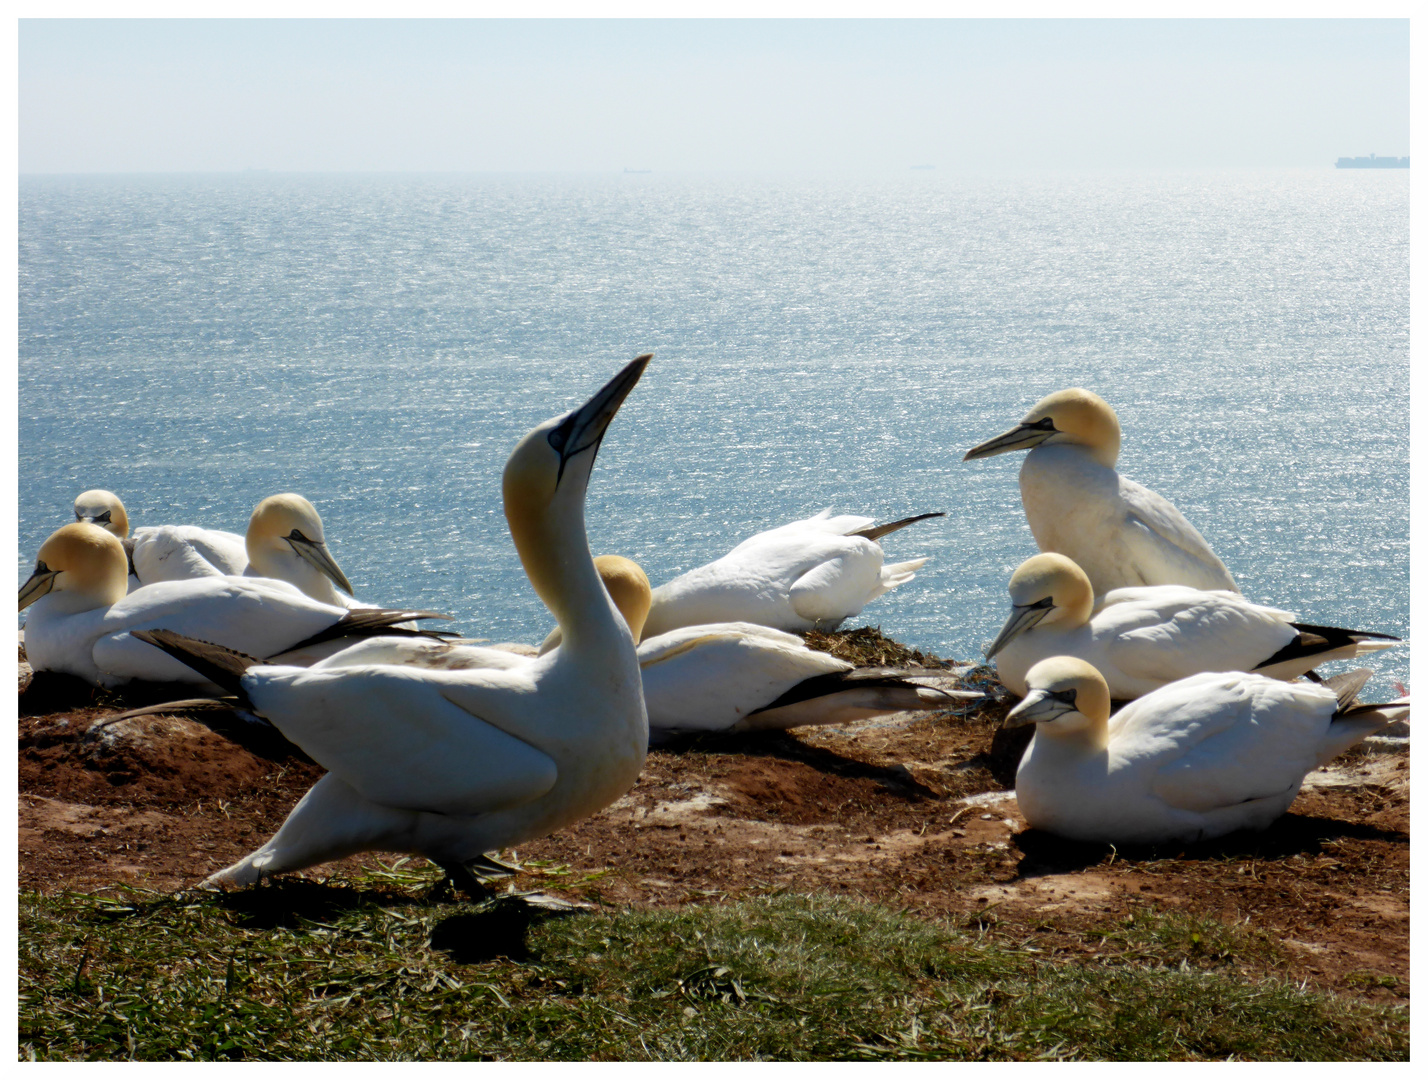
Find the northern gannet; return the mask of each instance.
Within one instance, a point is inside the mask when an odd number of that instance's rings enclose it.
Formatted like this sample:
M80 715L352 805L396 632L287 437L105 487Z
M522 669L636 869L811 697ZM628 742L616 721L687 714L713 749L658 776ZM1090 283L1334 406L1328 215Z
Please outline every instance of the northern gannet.
M1288 683L1251 673L1202 673L1169 684L1125 706L1109 729L1110 693L1096 668L1072 656L1040 660L1028 674L1029 694L1007 716L1005 726L1038 725L1016 774L1018 807L1029 824L1072 840L1126 844L1205 840L1242 829L1264 829L1290 807L1306 774L1390 723L1409 715L1406 701L1373 705L1351 703L1368 672L1352 672L1323 684Z
M307 595L334 606L357 607L351 584L332 556L326 544L321 518L311 502L296 493L286 493L263 498L251 515L245 538L248 565L244 575L284 580L294 585Z
M645 758L648 729L633 638L597 575L586 541L583 506L590 472L605 429L651 358L642 354L581 407L536 427L519 442L506 464L503 481L504 506L513 541L533 588L563 628L564 645L550 655L507 669L439 670L407 664L305 669L270 665L159 631L148 637L202 669L329 770L264 846L203 882L208 887L252 885L263 877L368 850L420 853L444 868L469 891L482 891L464 865L490 852L549 833L603 808L633 786Z
M852 615L858 614L868 602L912 578L926 558L885 566L879 538L915 522L944 514L924 514L877 526L871 518L848 515L832 516L831 510L749 537L721 559L689 571L655 589L644 635L649 638L686 626L723 622L751 622L785 631L830 630Z
M161 581L174 581L206 576L227 576L243 574L248 564L244 537L224 531L184 525L147 526L135 529L131 538L127 513L119 496L106 490L95 489L81 493L74 502L75 521L95 524L114 535L124 544L129 568L128 591Z
M403 633L394 625L415 618L439 617L435 613L373 609L352 611L310 599L289 583L263 579L213 576L148 585L127 594L127 561L121 541L103 528L77 521L58 530L41 545L34 572L18 592L19 611L34 605L25 625L26 656L34 669L71 673L99 686L112 687L137 679L160 682L202 682L189 667L134 639L131 631L159 626L255 655L269 656L288 649L374 633Z
M1042 553L1023 562L1009 581L1013 612L985 654L995 661L999 679L1015 693L1026 694L1026 673L1038 660L1066 654L1086 660L1103 675L1113 699L1126 702L1183 677L1205 671L1249 671L1284 680L1294 679L1323 662L1350 658L1388 647L1398 639L1389 635L1298 623L1290 612L1252 603L1236 593L1167 585L1116 589L1096 599L1089 578L1073 560L1056 553Z
M1171 503L1146 488L1119 475L1115 468L1121 441L1120 425L1114 411L1102 398L1082 388L1061 390L1039 400L1016 427L966 452L964 461L1030 448L1019 475L1023 507L1039 549L1069 556L1086 572L1097 595L1125 587L1179 584L1201 589L1239 591L1231 575L1200 534Z

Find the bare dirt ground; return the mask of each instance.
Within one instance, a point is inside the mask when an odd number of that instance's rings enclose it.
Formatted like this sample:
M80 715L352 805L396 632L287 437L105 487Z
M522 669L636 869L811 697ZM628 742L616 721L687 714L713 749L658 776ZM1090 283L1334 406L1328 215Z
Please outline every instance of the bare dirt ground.
M651 751L638 786L604 812L557 835L521 847L515 858L529 868L513 884L614 905L672 905L780 891L830 891L889 903L1032 945L1049 956L1103 964L1131 954L1119 931L1136 913L1174 913L1261 930L1274 945L1263 954L1226 959L1247 975L1271 974L1374 1000L1403 1001L1408 996L1408 754L1392 751L1392 740L1311 775L1291 811L1266 832L1197 845L1133 851L1074 844L1027 828L1008 789L1021 748L996 735L1005 700L962 718L948 713L905 715L851 726L739 737L705 737ZM124 700L48 674L32 681L22 663L19 726L19 881L21 889L94 891L120 882L160 890L188 888L265 841L323 770L274 733L227 718L146 717L96 729L95 723L145 699L131 693ZM314 878L377 861L369 855L307 871ZM187 696L158 689L148 700Z

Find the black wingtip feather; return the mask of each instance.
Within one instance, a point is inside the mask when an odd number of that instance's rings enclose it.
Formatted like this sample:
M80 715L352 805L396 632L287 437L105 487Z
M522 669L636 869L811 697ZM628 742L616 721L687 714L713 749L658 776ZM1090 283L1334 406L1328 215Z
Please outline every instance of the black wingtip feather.
M265 664L263 660L220 645L186 637L178 633L162 629L149 630L131 630L132 636L156 647L185 664L230 694L236 695L244 707L251 704L241 686L241 679L250 667Z
M866 529L853 532L847 535L860 536L875 542L881 538L917 522L931 518L946 516L946 512L931 512L910 517L879 525L870 526Z
M273 655L295 651L325 642L348 637L393 636L423 637L441 640L450 637L460 637L459 633L451 631L422 630L400 627L394 624L420 619L452 620L452 615L427 611L372 608L355 608L349 610L342 619L306 639L278 650Z

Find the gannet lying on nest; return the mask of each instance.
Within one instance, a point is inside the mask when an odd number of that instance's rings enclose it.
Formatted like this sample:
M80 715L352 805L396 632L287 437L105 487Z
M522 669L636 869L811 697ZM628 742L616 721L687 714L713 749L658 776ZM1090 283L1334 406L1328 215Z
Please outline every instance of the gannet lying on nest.
M871 518L848 515L833 517L829 508L818 515L754 535L717 560L683 574L654 590L644 636L653 637L681 627L720 622L750 622L786 631L830 630L887 591L912 579L926 558L885 565L879 539L918 521L946 515L939 513L924 514L877 526Z
M1360 705L1352 700L1370 674L1365 670L1337 677L1322 685L1284 682L1248 672L1204 673L1173 682L1125 706L1109 728L1110 696L1105 681L1091 664L1073 657L1053 657L1038 662L1027 675L1028 695L1007 715L1006 727L1034 723L1037 729L1017 771L1016 790L1020 810L1030 825L1074 840L1120 844L1199 841L1242 829L1263 830L1290 807L1306 774L1391 722L1408 717L1408 702Z
M1026 560L1010 578L1012 613L985 655L995 661L999 679L1015 693L1026 694L1026 672L1038 661L1057 654L1079 657L1094 666L1106 680L1113 700L1127 701L1189 675L1207 671L1250 671L1286 681L1307 673L1318 664L1390 647L1397 639L1391 635L1298 623L1292 613L1252 603L1235 592L1200 590L1180 585L1116 589L1096 599L1087 575L1068 557L1048 552Z

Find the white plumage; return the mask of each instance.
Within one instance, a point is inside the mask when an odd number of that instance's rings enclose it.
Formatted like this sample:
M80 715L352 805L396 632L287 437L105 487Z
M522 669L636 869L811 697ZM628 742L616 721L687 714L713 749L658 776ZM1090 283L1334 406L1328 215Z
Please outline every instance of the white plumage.
M1016 793L1021 812L1030 825L1074 840L1128 844L1205 840L1242 829L1264 829L1290 807L1306 775L1390 722L1407 716L1408 704L1354 705L1338 699L1333 689L1301 682L1287 683L1251 673L1202 673L1167 685L1124 707L1108 728L1110 697L1104 680L1089 663L1069 656L1041 660L1028 674L1029 695L1008 715L1007 726L1036 722L1037 729L1017 772ZM1348 699L1361 681L1354 681L1342 695Z
M966 452L964 461L1030 448L1019 475L1023 507L1039 550L1067 555L1085 570L1097 595L1125 587L1179 584L1207 590L1238 590L1232 577L1201 535L1168 500L1116 472L1121 436L1118 419L1107 402L1087 390L1072 388L1049 395L1037 403L1018 426Z
M390 628L393 623L430 613L368 611L359 614L311 599L286 582L238 577L209 577L156 583L126 594L127 561L120 541L107 531L86 523L75 523L58 529L41 547L35 571L19 592L20 611L32 606L25 625L27 658L35 670L65 672L105 687L118 686L135 679L209 684L190 668L131 636L134 630L162 627L262 658L289 649L317 635L335 634L349 626L354 634L368 627Z
M590 559L584 528L585 492L595 454L607 425L650 359L644 355L630 364L583 407L539 426L522 438L507 463L503 483L507 521L529 580L564 630L564 646L547 656L506 668L437 669L411 664L327 665L306 669L262 664L158 633L154 641L208 670L330 771L297 805L274 837L252 854L207 879L207 886L252 884L267 874L301 868L363 850L415 852L436 861L473 891L479 889L462 866L490 851L549 833L608 804L634 784L644 759L648 732L632 635L611 603Z
M655 636L685 626L725 622L750 622L786 631L836 628L844 619L859 613L868 602L911 579L927 559L885 565L878 538L914 522L941 514L927 514L878 527L871 518L848 515L832 516L829 508L817 515L751 536L720 559L690 571L655 589L644 635Z
M124 544L130 567L128 591L161 581L185 580L205 576L230 576L243 574L248 564L244 537L228 532L184 525L148 526L135 529L131 538L127 511L117 495L107 490L93 489L82 493L74 500L75 521L93 524L112 534Z
M1296 678L1323 662L1351 658L1392 645L1388 635L1296 623L1293 613L1249 602L1237 593L1168 586L1117 589L1095 599L1090 580L1071 559L1053 552L1028 558L1013 575L1009 587L1013 608L1005 626L987 651L1004 685L1018 694L1026 694L1026 673L1039 660L1064 654L1086 660L1104 676L1114 700L1130 700L1189 675L1207 671L1252 671L1283 680Z

